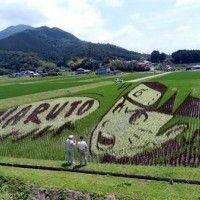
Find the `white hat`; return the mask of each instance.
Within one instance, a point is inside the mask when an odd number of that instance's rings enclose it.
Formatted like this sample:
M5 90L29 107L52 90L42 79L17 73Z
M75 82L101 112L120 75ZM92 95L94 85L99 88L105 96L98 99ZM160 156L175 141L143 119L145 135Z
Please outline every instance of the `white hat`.
M73 139L75 137L73 135L69 135L68 137L69 139Z

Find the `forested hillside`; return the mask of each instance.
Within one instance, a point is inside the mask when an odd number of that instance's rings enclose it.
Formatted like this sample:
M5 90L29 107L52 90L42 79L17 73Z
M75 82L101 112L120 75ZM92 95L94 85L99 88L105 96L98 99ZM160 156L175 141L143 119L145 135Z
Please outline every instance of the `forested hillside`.
M97 44L89 42L83 41L79 39L70 33L69 33L57 28L42 27L34 29L22 31L22 32L12 35L4 39L0 40L0 45L1 55L5 54L8 56L1 56L0 61L0 67L3 68L19 69L18 64L12 64L15 63L21 63L17 56L12 57L12 61L6 58L14 52L14 55L19 54L21 58L25 58L23 62L30 66L30 63L26 59L30 60L30 56L32 59L34 54L34 60L45 60L54 63L59 66L67 66L68 61L75 58L91 58L95 60L103 62L109 59L113 59L118 58L128 60L139 59L141 56L141 54L134 52L109 44ZM20 52L26 53L26 57L25 55Z
M56 65L53 63L43 59L39 58L37 54L32 53L28 53L11 51L4 51L0 50L0 75L8 74L9 73L15 71L32 70L34 71L40 69L42 70L46 68L54 68Z

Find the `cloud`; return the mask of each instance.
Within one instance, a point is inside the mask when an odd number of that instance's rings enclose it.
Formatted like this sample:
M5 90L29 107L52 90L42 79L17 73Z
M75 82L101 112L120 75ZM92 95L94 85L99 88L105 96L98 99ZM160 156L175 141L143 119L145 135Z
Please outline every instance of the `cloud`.
M95 0L94 3L95 1L99 3L108 5L109 6L115 7L119 7L123 5L125 1L126 0Z
M139 29L139 28L132 24L125 24L120 28L115 31L110 31L102 29L100 33L99 31L100 34L97 34L98 38L97 36L94 41L97 42L102 42L107 43L107 42L126 48L130 50L147 52L149 49L144 45L145 35L142 30ZM142 45L142 49L141 47Z
M113 42L114 43L125 48L130 49L128 50L141 51L146 51L145 46L143 42L144 42L145 35L141 29L132 24L126 24L114 35ZM140 47L143 46L142 48Z
M136 12L134 13L130 16L131 20L135 21L136 20L140 19L141 15L141 13L140 12Z
M192 6L200 2L198 1L200 0L176 0L175 3L175 7L179 7Z
M101 15L98 10L94 9L96 8L90 4L88 0L41 0L8 0L6 1L0 0L1 6L0 11L1 20L4 21L4 24L11 25L10 23L14 24L21 23L28 23L32 25L38 26L43 25L52 26L56 26L77 34L81 32L85 29L89 29L93 28L95 29L103 26L103 21Z
M172 0L167 3L164 10L162 6L160 0L152 0L155 4L152 3L148 0L134 0L134 6L132 0L102 0L0 0L0 29L6 28L7 26L19 24L29 24L35 27L45 25L52 27L58 27L74 34L81 39L94 42L112 43L129 49L141 52L150 52L155 49L158 49L169 53L181 48L200 48L200 29L198 25L200 2L199 0ZM148 9L150 5L152 9ZM118 13L122 13L120 17Z
M46 0L40 1L41 0L36 0L31 3L38 7L38 10L43 13L47 20L42 22L40 22L49 26L57 26L59 27L77 34L87 29L95 28L104 26L103 25L103 21L100 13L90 4L89 4L87 0L55 0L57 1L51 0Z
M185 25L177 27L176 31L179 32L184 32L189 31L191 27L187 25Z
M25 3L22 1L14 1L9 0L5 1L0 0L0 6L1 4L0 11L0 19L1 25L5 26L4 27L15 24L36 24L45 19L44 15L35 7L31 5L31 6L26 5L26 7L25 8Z
M124 28L123 26L121 30L117 32L116 36L119 37L127 35L133 35L137 36L140 35L138 36L142 35L142 32L135 26L131 24L128 24L124 26Z

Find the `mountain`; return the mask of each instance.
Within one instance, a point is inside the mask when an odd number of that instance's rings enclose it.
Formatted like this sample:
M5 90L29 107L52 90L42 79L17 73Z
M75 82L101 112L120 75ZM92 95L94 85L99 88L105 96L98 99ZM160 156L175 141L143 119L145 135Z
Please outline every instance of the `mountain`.
M137 59L140 55L140 54L109 44L97 44L89 42L83 41L79 39L70 33L69 33L57 28L51 28L44 26L43 27L32 29L28 29L10 36L1 40L0 41L0 50L13 51L20 51L28 53L36 53L43 58L52 61L56 63L65 62L75 57L89 57L97 60L101 60L119 58L130 60Z
M34 28L28 25L25 25L21 24L16 26L11 26L1 31L0 32L0 39L3 39L8 37L12 35L23 31L26 30L30 29L30 30L34 29Z

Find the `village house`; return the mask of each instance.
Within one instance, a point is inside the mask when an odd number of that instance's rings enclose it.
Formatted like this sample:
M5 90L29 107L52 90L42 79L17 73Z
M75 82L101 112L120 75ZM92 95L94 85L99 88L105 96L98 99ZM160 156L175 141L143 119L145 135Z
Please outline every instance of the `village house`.
M197 66L192 66L191 69L193 71L200 71L200 65L195 65Z
M112 73L111 69L107 67L100 67L100 68L96 70L96 75L111 75Z
M87 74L91 73L91 70L86 69L82 68L78 68L75 72L75 74L79 75L80 74Z

